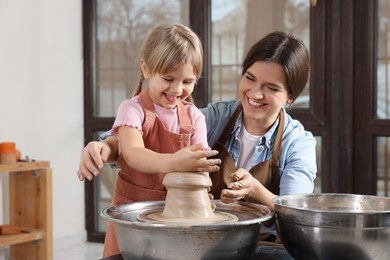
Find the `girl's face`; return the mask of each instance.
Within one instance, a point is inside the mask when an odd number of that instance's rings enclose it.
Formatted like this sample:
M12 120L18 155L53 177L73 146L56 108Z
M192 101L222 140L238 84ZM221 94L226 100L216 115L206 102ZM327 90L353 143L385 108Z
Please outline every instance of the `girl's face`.
M239 87L239 94L244 112L244 123L248 122L261 122L263 127L270 127L275 121L283 105L287 102L288 98L286 74L283 67L279 64L273 62L255 61L248 69L241 79Z
M178 104L190 96L193 91L196 82L196 78L192 64L182 62L177 65L173 70L165 74L161 74L157 73L151 76L145 65L147 65L141 61L141 68L143 72L145 79L149 80L149 94L152 101L155 104L165 108L171 109L175 108Z

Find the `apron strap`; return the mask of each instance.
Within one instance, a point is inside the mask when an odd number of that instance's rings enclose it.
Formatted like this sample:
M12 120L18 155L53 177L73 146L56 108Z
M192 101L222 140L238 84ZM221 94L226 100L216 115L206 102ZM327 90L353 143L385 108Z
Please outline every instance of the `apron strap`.
M149 90L148 88L144 90L139 94L139 96L141 105L144 111L145 116L144 118L143 125L144 131L148 131L149 130L151 125L153 125L156 118L155 110L153 104L152 100L150 98L149 94ZM180 102L177 107L177 110L180 127L180 134L193 134L193 128L191 120L183 102Z
M218 140L220 143L225 145L228 138L232 131L236 121L238 117L242 110L242 105L240 104L234 112L228 122Z
M275 140L275 142L272 157L272 166L276 166L279 167L280 155L281 151L282 135L283 135L285 118L283 110L281 110L279 114L280 117L279 122L278 131Z

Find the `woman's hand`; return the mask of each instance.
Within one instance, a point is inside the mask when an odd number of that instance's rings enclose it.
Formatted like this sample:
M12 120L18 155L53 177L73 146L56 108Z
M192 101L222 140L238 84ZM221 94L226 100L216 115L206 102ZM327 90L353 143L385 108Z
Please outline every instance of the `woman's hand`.
M228 189L226 189L222 190L220 198L222 202L226 203L230 203L236 201L240 201L238 200L244 199L250 194L252 190L254 185L259 184L259 183L249 172L244 169L240 168L235 172L231 174L232 178L237 180L226 185Z
M232 182L227 185L227 189L222 190L220 198L222 202L227 203L231 203L243 199L248 202L258 203L263 205L268 206L273 209L274 205L272 199L277 196L271 192L249 173L247 170L240 168L235 172L231 174L236 181Z
M79 165L78 176L79 180L82 181L86 178L91 181L93 177L99 175L100 171L103 167L104 164L108 159L111 153L111 148L107 143L103 142L91 141L82 149L80 161Z

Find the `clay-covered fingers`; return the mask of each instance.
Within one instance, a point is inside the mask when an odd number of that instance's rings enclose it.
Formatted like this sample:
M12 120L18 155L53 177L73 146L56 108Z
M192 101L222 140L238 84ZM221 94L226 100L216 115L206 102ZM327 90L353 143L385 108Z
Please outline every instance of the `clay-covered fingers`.
M240 181L236 182L233 182L232 184L232 188L238 189L245 188L245 186L244 182Z
M211 207L213 211L215 211L217 207L215 203L213 203L214 196L210 193L208 193L208 195L209 198L211 202ZM211 187L209 187L208 190L208 192L211 190Z
M195 170L199 172L214 172L219 170L219 166L217 166L221 163L219 159L205 159L203 160L199 160L198 162Z
M218 152L217 150L200 150L196 151L196 154L199 159L203 158L207 158L215 156L219 153ZM216 160L218 159L213 159Z
M248 193L244 190L237 190L229 189L226 189L222 190L220 198L222 202L227 203L229 203L243 199L246 195Z
M188 147L188 149L192 152L196 153L196 154L199 159L202 158L206 158L210 157L215 156L219 153L218 152L217 150L211 150L203 149L203 145L200 143Z

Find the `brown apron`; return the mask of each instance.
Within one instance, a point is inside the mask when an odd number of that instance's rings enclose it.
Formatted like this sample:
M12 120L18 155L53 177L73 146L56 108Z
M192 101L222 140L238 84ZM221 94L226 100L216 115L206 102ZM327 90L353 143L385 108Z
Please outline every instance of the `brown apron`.
M214 146L212 150L218 150L219 154L215 158L221 159L222 163L220 166L220 170L209 174L212 181L212 185L210 193L212 193L215 199L219 199L222 190L227 188L223 178L224 174L229 175L237 170L235 163L225 146L227 140L232 131L236 121L239 115L242 110L242 106L240 105L233 114L226 126L219 139ZM269 159L258 164L248 171L252 174L252 176L273 193L278 195L279 193L280 176L279 165L284 122L284 114L282 110L279 114L280 119L271 160ZM261 241L270 241L279 243L279 239L273 234L261 232Z
M159 153L173 153L185 147L191 145L191 140L193 129L190 118L184 105L181 103L177 106L180 125L180 134L173 133L166 129L163 123L156 115L154 109L153 104L148 94L148 88L140 93L140 102L145 114L145 118L142 127L143 135L143 139L145 147ZM138 201L145 201L164 200L166 196L166 190L162 182L164 174L146 174L135 170L127 165L122 155L120 155L117 162L121 169L117 177L112 202L113 205L121 204ZM105 257L120 254L120 250L118 244L113 223L109 220L106 233L103 256Z

